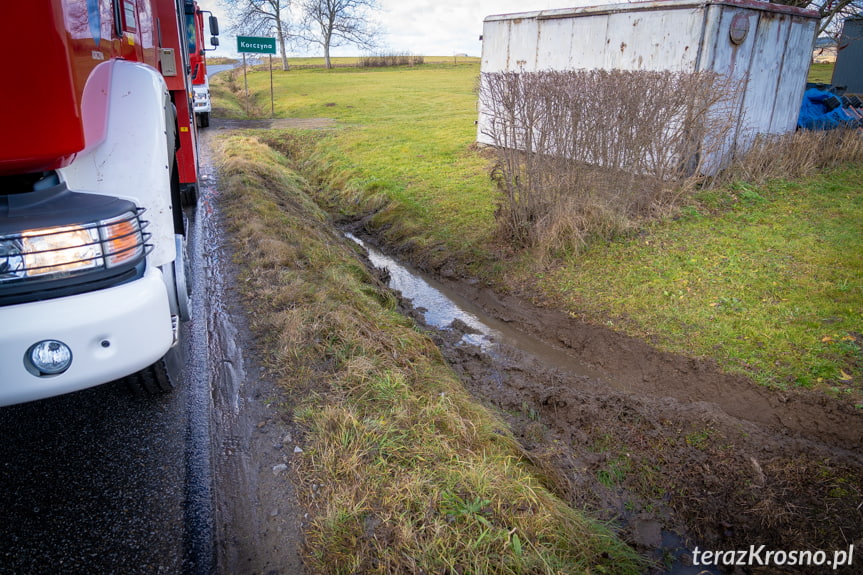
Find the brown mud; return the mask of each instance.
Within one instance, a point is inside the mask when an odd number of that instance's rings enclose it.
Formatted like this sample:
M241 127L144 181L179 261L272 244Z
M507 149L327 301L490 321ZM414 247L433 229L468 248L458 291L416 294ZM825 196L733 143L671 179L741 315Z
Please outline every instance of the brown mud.
M232 254L223 230L218 208L218 181L212 151L213 138L228 122L216 119L209 130L199 130L201 169L200 202L197 228L201 243L208 246L195 272L203 276L196 297L205 297L208 317L195 319L206 323L208 354L214 366L210 375L212 408L210 429L214 480L215 573L230 575L298 575L303 573L301 554L303 510L298 503L290 475L292 457L299 446L299 434L286 414L290 412L289 401L284 392L268 377L258 361L258 344L252 336L243 307L237 295Z
M772 390L721 372L713 363L662 352L646 343L599 326L586 324L556 311L538 308L514 296L503 297L464 281L450 280L443 282L499 320L510 323L579 359L602 376L590 377L551 368L520 350L503 348L495 359L461 342L460 324L438 333L437 340L454 369L477 398L497 410L512 426L529 458L543 471L549 485L574 506L583 507L620 526L625 539L658 562L655 572L662 573L673 563L685 565L692 557L683 549L747 550L751 544L775 551L824 550L829 558L853 544L858 550L863 542L863 411L821 394ZM758 573L823 572L824 566L811 568L766 565L735 571Z

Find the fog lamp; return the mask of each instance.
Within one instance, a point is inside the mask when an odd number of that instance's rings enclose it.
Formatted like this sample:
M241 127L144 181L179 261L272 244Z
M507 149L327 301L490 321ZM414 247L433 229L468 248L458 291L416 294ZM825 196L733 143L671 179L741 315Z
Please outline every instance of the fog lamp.
M56 375L65 372L71 364L72 360L72 353L70 348L63 342L56 340L43 340L31 346L27 352L26 358L31 366L37 370L39 375Z

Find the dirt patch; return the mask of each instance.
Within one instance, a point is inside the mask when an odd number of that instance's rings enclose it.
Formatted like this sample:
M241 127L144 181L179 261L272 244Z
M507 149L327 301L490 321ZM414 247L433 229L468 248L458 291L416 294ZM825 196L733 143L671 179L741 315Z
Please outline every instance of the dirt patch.
M200 207L198 214L203 242L214 249L206 250L207 261L196 267L205 275L206 293L195 297L206 297L209 309L208 317L197 320L206 322L208 346L215 368L210 375L212 392L211 437L214 482L216 572L276 575L296 575L304 571L301 557L303 510L297 501L291 478L291 460L299 446L299 434L286 414L291 413L288 399L257 362L257 345L247 324L246 316L238 300L229 245L225 243L217 206L219 190L211 149L213 133L211 129L199 131L201 164ZM221 120L210 125L223 125Z
M602 372L603 378L611 387L620 392L657 397L671 397L686 403L709 402L728 415L739 419L777 428L802 438L810 439L852 452L859 452L863 444L863 412L844 402L835 400L816 392L784 392L755 385L748 379L721 373L714 363L661 352L644 342L599 326L579 322L558 312L529 305L519 298L498 295L463 282L449 282L454 288L476 302L491 315L504 321L518 323L520 328L572 353L589 365Z
M514 297L501 297L464 282L449 281L449 285L478 304L494 317L517 325L583 361L604 375L596 379L550 368L523 351L502 347L493 357L463 343L458 328L439 332L436 341L473 394L500 412L519 436L528 457L542 470L549 485L574 506L591 508L606 519L619 523L627 540L660 563L657 572L688 560L684 548L735 550L762 544L773 550L825 550L828 554L863 544L863 456L863 413L849 405L815 393L781 392L759 387L744 379L723 374L711 363L660 352L645 343L529 304ZM764 565L752 573L791 572ZM809 572L797 566L793 573Z

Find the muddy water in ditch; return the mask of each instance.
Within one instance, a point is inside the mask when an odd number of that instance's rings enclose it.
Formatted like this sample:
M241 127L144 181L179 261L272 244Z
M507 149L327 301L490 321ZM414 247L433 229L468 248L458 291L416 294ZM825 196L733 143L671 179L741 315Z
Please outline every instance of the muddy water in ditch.
M426 324L439 329L451 329L455 323L461 323L460 330L466 331L461 340L465 345L476 345L494 359L500 359L500 350L505 346L526 352L548 366L582 376L608 380L576 358L502 322L487 315L472 303L441 284L400 263L371 246L366 242L350 233L344 235L365 249L373 266L386 271L389 276L388 287L400 292L402 296L410 301L414 308L422 313ZM615 388L614 381L607 382Z

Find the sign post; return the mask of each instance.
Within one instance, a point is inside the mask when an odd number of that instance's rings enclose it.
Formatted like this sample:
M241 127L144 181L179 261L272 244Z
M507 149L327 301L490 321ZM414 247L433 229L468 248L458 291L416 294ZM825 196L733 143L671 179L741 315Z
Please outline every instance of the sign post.
M237 51L243 54L244 81L246 93L246 97L248 100L248 86L246 76L246 53L269 54L269 60L271 96L271 112L274 117L274 99L272 69L272 55L276 53L276 42L274 38L243 36L237 36Z

